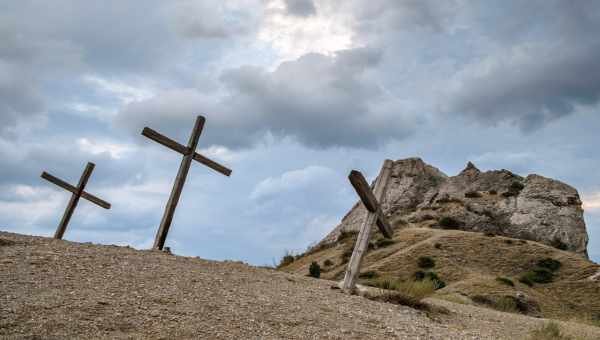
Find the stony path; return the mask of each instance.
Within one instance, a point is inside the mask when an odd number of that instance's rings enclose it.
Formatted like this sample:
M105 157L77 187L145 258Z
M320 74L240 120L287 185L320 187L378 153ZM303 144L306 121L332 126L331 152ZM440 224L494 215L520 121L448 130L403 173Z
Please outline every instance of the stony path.
M237 262L217 262L121 247L74 243L0 232L0 338L21 339L62 339L67 338L98 339L332 339L522 339L540 320L437 301L436 304L445 304L453 311L448 315L430 318L424 314L406 307L370 301L359 296L348 296L331 289L332 282L312 279L250 266ZM592 327L577 326L581 335L600 338L600 330Z

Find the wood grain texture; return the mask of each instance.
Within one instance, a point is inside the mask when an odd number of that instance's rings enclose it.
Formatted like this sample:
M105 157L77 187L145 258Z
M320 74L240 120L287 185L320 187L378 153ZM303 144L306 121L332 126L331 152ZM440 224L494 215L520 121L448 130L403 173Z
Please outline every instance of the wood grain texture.
M41 177L58 186L74 194L78 193L77 192L77 188L58 178L44 171L41 176ZM81 192L81 197L105 209L111 209L111 204L85 191Z
M142 131L142 135L177 152L181 153L183 157L171 192L153 244L153 249L162 250L164 246L175 212L179 200L192 162L194 160L210 168L227 176L231 176L232 170L216 162L211 160L195 151L205 123L205 118L202 116L197 116L194 127L190 136L187 146L182 145L171 139L146 126Z
M82 197L106 209L111 209L111 204L95 196L84 191L85 187L92 173L95 166L92 162L88 162L81 176L77 187L73 186L66 182L44 171L41 175L42 178L72 193L72 195L54 235L54 239L62 239L67 228L69 222L79 201Z
M158 230L154 242L153 249L162 250L172 222L176 208L182 192L185 182L194 155L193 153L189 153L183 157L168 201ZM197 118L188 143L187 150L194 150L197 146L199 138L202 132L205 120L203 116L198 116Z
M92 173L95 166L93 163L88 162L80 179L77 187L77 191L73 193L64 213L62 218L58 226L54 235L54 239L62 239L67 227L70 220L77 205L83 191Z
M348 264L344 279L342 283L342 289L346 292L352 292L355 287L356 281L360 272L360 268L364 255L367 251L369 242L372 234L372 227L376 222L378 218L378 214L367 210L367 215L360 229L354 249ZM378 206L377 202L382 200L390 176L393 163L391 160L385 160L381 170L377 178L374 189L373 195L375 199L375 207Z

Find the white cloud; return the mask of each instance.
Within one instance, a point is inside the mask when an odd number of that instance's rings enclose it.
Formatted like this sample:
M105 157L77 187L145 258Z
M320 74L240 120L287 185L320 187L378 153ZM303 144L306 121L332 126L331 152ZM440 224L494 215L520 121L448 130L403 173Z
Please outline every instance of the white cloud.
M83 78L84 82L88 83L103 91L107 92L113 95L123 103L128 104L133 102L137 102L152 98L155 94L155 91L147 84L130 84L120 80L107 79L97 75L85 75Z
M102 142L85 138L81 138L76 141L81 151L96 155L105 153L109 154L111 158L116 159L121 159L125 153L132 152L135 150L135 147L131 145L121 144L106 141Z
M583 195L582 200L583 204L583 208L588 211L592 211L596 212L600 210L600 192L594 192L596 193L592 193Z
M309 166L303 169L288 171L277 177L270 177L263 180L256 185L250 196L251 199L260 199L275 196L305 189L309 186L316 185L321 182L324 182L336 176L334 171L332 169L320 166Z
M308 16L290 16L285 2L281 0L272 0L267 2L265 10L265 17L258 38L270 44L279 53L280 60L292 60L309 53L318 53L326 55L332 55L337 51L357 47L352 45L352 31L342 15L333 15L332 6L324 2L316 4L318 8L317 12L323 14Z

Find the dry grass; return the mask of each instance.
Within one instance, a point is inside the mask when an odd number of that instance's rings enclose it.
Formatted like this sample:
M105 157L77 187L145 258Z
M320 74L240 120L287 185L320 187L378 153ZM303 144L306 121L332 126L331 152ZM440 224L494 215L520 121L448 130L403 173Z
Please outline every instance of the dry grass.
M401 281L411 281L415 272L419 270L417 263L419 257L429 256L435 259L435 272L446 282L447 287L437 291L436 295L454 293L465 296L481 295L514 296L517 290L523 292L532 300L538 303L543 317L567 320L578 318L592 311L600 311L600 293L597 289L597 283L586 279L600 270L600 266L577 255L531 241L524 242L500 236L487 237L480 233L424 228L408 228L395 231L394 244L369 251L363 259L362 272L375 271L383 278L389 277ZM333 264L326 272L322 272L321 278L333 280L340 279L345 271L346 263L340 260L341 254L352 247L353 243L347 241L296 260L281 270L305 276L311 261L322 263L325 259L335 259ZM530 287L516 280L523 274L540 265L540 260L553 259L560 262L560 268L553 272L553 282L534 285ZM514 287L496 282L495 277L513 278ZM512 244L507 244L505 240L513 240Z
M567 336L562 333L558 324L554 322L548 322L541 327L531 332L528 340L569 340L573 338Z
M421 310L431 310L430 306L422 300L434 294L436 288L435 283L429 280L417 281L398 281L387 279L376 279L371 281L372 286L383 289L380 292L367 294L366 297L373 300L397 304L407 306Z

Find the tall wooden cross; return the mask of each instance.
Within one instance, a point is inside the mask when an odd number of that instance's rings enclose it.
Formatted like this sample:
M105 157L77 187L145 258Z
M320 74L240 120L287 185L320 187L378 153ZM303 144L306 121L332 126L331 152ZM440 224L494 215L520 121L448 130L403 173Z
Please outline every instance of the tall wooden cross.
M361 226L353 252L349 261L342 286L343 290L349 292L353 291L360 271L360 267L364 256L367 250L372 233L372 226L376 223L379 229L386 238L391 238L393 234L393 230L384 215L380 203L383 198L388 181L390 177L393 164L392 160L385 160L375 184L374 191L372 191L369 185L360 171L352 170L348 177L352 185L358 194L363 204L367 210L367 215Z
M55 239L62 239L68 224L78 203L80 198L83 198L96 204L105 209L110 209L111 204L95 196L88 193L84 190L89 178L91 175L95 166L92 162L88 162L86 167L80 179L77 188L60 179L44 171L41 175L41 177L72 193L72 195L62 218L58 226L54 236Z
M226 176L230 176L231 170L203 156L195 151L206 119L202 116L198 116L197 118L189 140L187 146L182 145L155 131L147 127L143 128L142 135L147 137L183 155L183 157L168 201L158 230L154 242L153 249L162 250L182 191L192 160L197 161Z

